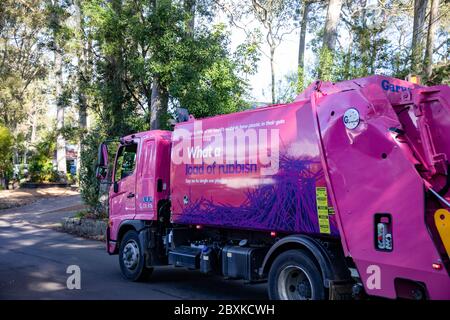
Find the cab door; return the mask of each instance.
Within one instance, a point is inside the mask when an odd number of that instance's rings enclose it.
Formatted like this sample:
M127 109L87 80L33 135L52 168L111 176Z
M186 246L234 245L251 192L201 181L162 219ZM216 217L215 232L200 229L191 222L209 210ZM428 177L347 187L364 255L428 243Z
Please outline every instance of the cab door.
M112 190L110 194L110 218L120 218L120 220L133 219L136 213L136 173L137 157L138 143L135 141L120 146L118 150L115 162L113 177L113 183Z

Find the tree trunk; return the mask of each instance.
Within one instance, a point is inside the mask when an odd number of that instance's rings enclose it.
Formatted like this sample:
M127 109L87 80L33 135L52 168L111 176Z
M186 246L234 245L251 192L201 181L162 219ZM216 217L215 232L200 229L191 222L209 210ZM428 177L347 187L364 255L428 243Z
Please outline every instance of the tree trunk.
M352 59L353 39L353 34L350 34L348 42L348 47L346 55L344 60L344 64L343 73L344 79L349 79L351 75L351 67Z
M167 128L167 123L168 119L167 115L168 109L168 99L169 95L167 90L161 82L160 74L154 74L152 83L150 103L150 130L154 130L163 129ZM196 0L184 0L183 4L185 12L188 14L190 19L187 21L185 27L188 34L193 35L194 28L195 22L195 8ZM152 0L152 5L154 8L156 10L160 4L160 0Z
M271 48L270 51L270 57L271 75L271 90L272 104L276 103L275 90L275 67L274 58L275 48Z
M329 52L334 52L337 36L337 28L341 11L342 5L343 0L329 0L325 25L323 40L324 47L331 51Z
M304 68L305 45L306 32L308 20L308 15L310 10L311 2L307 1L305 1L303 7L302 15L302 19L300 27L299 45L298 58L298 68L303 70Z
M28 160L27 156L30 151L35 149L35 145L37 133L37 123L38 113L39 111L37 110L35 102L33 100L32 106L32 110L30 114L29 113L31 124L30 122L31 128L31 132L29 140L27 140L26 144L26 148L23 153L23 155L22 164L26 165Z
M107 64L104 73L106 89L111 93L105 96L105 105L108 107L104 109L104 116L105 120L110 122L107 131L107 136L122 136L131 132L124 119L125 116L124 107L126 99L124 85L123 86L124 64L124 60L122 48L118 48L113 50L106 58ZM118 15L120 15L122 11L122 0L110 0L112 10Z
M56 119L57 136L56 143L56 170L61 173L65 174L67 172L66 167L66 147L65 140L61 132L61 131L64 126L64 104L62 95L63 91L63 59L60 46L57 40L58 38L58 30L57 26L61 25L59 12L53 11L50 17L54 26L53 29L53 40L54 66L53 65L54 88L56 104L56 112L57 110ZM59 2L55 0L51 1L52 6L59 6Z
M423 72L425 75L427 80L431 78L432 72L432 65L433 61L432 57L433 53L435 34L438 24L439 0L431 0L431 7L429 17L428 29L426 46L424 64L424 68Z
M341 11L342 5L343 0L329 0L326 19L325 24L322 49L320 53L320 58L318 71L318 75L320 79L325 80L331 80L332 76L332 70L333 56L336 44L337 38L337 28Z
M85 93L81 84L83 81L79 75L78 80L78 87L77 87L79 114L79 127L84 131L87 127L87 99ZM78 68L85 77L88 76L88 67L87 67L89 59L88 54L88 41L82 36L80 40L81 42L81 52L78 53L79 60L78 61ZM75 2L76 28L80 34L84 34L84 30L83 15L81 8L81 0L76 0Z
M301 92L305 87L304 80L305 70L304 70L306 38L306 34L308 21L308 17L310 9L312 3L305 0L303 6L301 22L300 27L299 46L298 53L298 65L297 74L298 78L297 83L297 92Z
M411 48L411 72L418 75L422 70L421 65L423 54L423 34L426 15L427 3L428 0L415 0L414 5L414 15L413 32Z
M167 113L168 103L168 93L166 89L161 85L160 80L158 75L156 75L153 80L152 89L151 103L150 124L150 130L162 129L166 128L167 124L165 123Z
M79 98L78 96L79 104L79 123L80 135L78 143L76 165L76 171L78 177L80 173L81 163L82 142L86 132L87 132L87 108L86 97L83 93L79 93Z
M57 102L57 130L58 130L56 151L57 171L65 174L67 172L66 165L66 145L65 140L61 132L60 132L64 126L64 106L62 100L62 88L63 84L62 71L62 55L55 49L55 69L56 73L55 77L56 83L55 94Z
M184 0L184 8L185 12L189 15L189 19L186 22L186 30L188 34L192 36L194 34L195 26L195 14L196 0Z
M81 45L81 52L78 52L79 59L78 64L79 75L77 81L78 109L78 115L79 117L78 122L80 131L80 135L78 143L78 148L76 164L76 171L78 176L79 176L81 164L82 141L87 129L87 99L83 87L82 82L86 80L81 79L81 72L85 77L89 77L88 63L89 59L89 41L83 35L80 39ZM79 0L74 1L75 7L75 11L76 19L75 17L76 28L81 35L85 34L84 33L83 13L81 7L81 1Z
M370 41L369 44L369 49L371 50L367 50L370 52L369 62L370 60L370 65L369 74L371 75L375 74L375 64L377 56L378 51L379 51L375 41ZM374 34L373 37L373 38L375 38Z
M36 114L39 112L35 111L32 113L31 126L31 130L30 143L32 148L34 148L34 145L36 141L37 125L37 119L38 115ZM34 102L33 104L33 109L34 107Z

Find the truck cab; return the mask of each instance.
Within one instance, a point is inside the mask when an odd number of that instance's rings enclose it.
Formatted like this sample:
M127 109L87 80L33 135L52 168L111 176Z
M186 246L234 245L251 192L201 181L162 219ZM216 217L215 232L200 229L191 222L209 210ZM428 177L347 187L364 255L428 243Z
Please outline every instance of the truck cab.
M158 220L158 213L163 211L167 207L169 199L170 175L170 145L171 131L154 130L131 135L121 138L114 161L111 177L111 184L109 192L109 220L107 234L107 249L110 254L118 254L117 238L122 236L126 229L122 228L128 224L133 224L137 221L145 221L149 223ZM105 144L100 148L106 148Z

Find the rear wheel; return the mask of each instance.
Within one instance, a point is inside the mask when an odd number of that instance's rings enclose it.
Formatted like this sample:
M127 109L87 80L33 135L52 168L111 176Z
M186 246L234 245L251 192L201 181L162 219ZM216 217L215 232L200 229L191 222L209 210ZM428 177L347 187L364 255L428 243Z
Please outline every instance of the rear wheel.
M120 244L119 253L119 262L122 274L127 280L136 281L143 281L148 280L154 268L149 268L145 267L145 258L139 239L138 233L134 230L129 230L124 236Z
M279 255L273 263L269 272L268 282L269 298L275 300L325 300L325 289L323 285L322 275L311 258L304 252L300 250L289 250Z

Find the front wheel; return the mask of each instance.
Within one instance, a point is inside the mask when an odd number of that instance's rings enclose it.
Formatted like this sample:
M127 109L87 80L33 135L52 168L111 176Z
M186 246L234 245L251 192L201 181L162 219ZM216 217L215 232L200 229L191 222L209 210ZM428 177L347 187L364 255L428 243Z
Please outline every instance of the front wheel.
M290 250L281 254L276 258L271 267L269 272L268 281L269 298L275 300L325 300L325 289L323 285L322 275L311 258L306 253L299 250Z
M120 244L119 251L119 262L122 274L127 280L136 281L143 281L148 280L154 268L147 268L145 265L145 258L139 239L138 233L134 230L129 230L124 236Z

